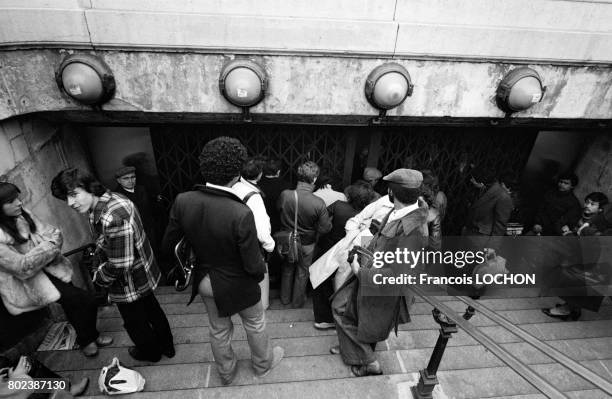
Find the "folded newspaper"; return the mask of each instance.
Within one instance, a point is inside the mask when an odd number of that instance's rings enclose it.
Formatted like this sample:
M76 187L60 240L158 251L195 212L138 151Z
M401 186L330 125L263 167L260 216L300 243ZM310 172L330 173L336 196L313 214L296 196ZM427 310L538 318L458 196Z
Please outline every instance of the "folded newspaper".
M73 326L66 321L55 323L52 325L43 341L37 351L66 350L70 350L75 348L76 344L76 332Z

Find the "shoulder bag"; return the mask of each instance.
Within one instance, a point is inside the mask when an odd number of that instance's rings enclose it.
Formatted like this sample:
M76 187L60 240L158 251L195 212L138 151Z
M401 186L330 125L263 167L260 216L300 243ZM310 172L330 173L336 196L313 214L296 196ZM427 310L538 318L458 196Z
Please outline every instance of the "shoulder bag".
M300 244L301 246L299 235L297 231L298 199L297 191L294 191L295 204L294 223L294 227L293 231L280 231L274 234L274 238L276 243L276 250L279 256L290 263L296 263L300 257Z

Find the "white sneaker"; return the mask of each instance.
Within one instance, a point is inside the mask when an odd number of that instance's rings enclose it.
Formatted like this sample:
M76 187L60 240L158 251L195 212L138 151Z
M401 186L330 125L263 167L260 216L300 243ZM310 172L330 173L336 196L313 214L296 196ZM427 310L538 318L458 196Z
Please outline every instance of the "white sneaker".
M320 330L324 330L331 329L335 328L335 323L321 322L319 323L314 323L314 328Z

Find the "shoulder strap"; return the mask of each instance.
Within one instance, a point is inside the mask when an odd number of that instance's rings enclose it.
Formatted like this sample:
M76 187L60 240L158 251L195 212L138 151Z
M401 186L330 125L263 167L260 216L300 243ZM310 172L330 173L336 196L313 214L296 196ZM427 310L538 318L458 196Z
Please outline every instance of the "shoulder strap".
M298 199L297 190L295 190L294 193L295 200L296 204L295 204L294 223L294 235L297 236L297 225L298 207Z
M243 202L246 204L253 195L260 194L261 196L260 192L256 191L252 191L248 193L247 194L243 199Z

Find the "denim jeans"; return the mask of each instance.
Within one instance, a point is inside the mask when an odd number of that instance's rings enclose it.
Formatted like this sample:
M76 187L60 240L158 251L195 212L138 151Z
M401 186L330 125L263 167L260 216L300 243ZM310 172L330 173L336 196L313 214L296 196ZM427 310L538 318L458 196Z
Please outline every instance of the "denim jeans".
M231 346L231 341L234 327L230 317L220 317L215 303L208 275L200 284L199 291L208 312L211 343L212 352L220 374L224 376L231 376L237 364L237 358ZM266 331L265 313L261 301L256 304L238 312L247 336L248 343L250 348L253 367L256 373L260 374L268 370L272 363L273 357L268 335Z
M306 289L309 278L309 268L312 263L315 246L315 243L307 245L300 245L300 259L295 263L284 262L282 267L281 290L281 303L286 304L291 302L293 307L298 308L302 308L306 300Z

